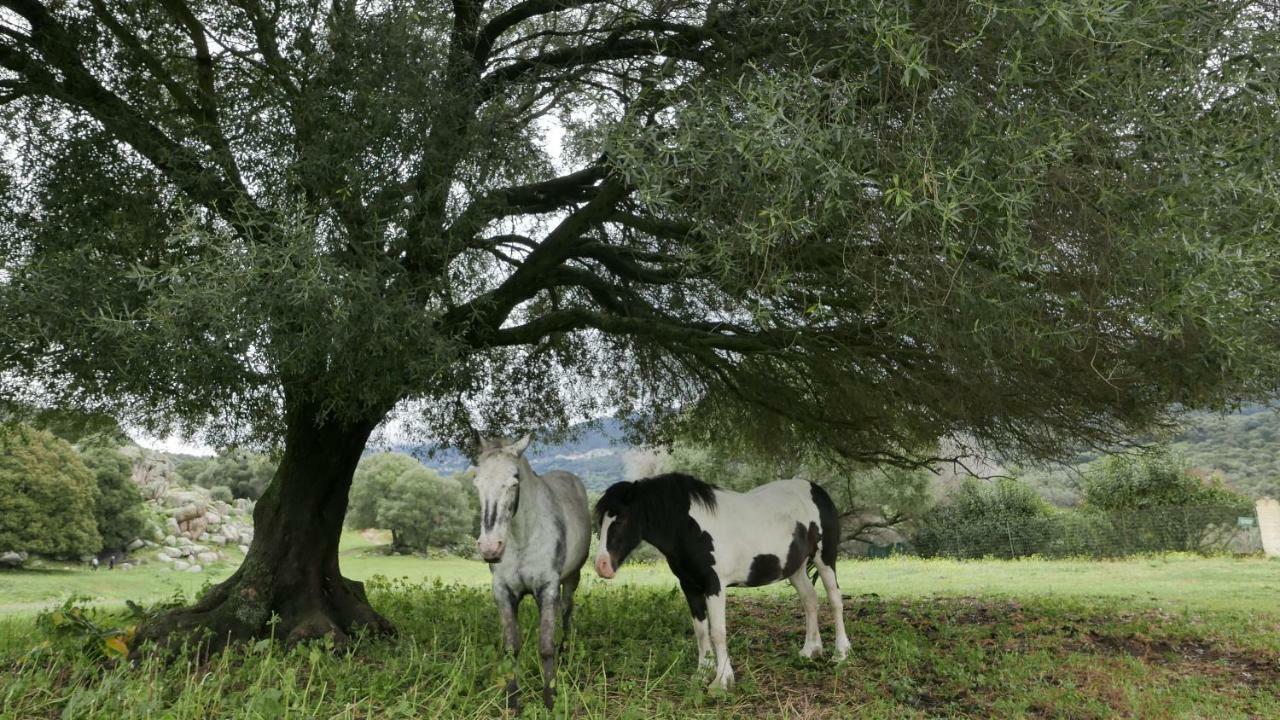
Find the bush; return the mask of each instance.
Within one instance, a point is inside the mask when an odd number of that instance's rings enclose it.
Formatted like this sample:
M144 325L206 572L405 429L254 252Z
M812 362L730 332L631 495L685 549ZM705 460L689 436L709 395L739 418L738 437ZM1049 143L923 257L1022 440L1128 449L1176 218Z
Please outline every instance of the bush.
M1026 556L1040 552L1054 525L1051 509L1032 489L1014 480L1003 479L989 484L967 478L951 496L924 515L913 542L918 552L926 557L939 556L974 558L989 556L1007 558Z
M14 550L59 557L74 557L98 551L103 545L94 515L96 488L95 479L70 444L45 431L39 431L21 424L0 424L0 551Z
M1235 530L1236 517L1251 512L1253 503L1247 498L1224 487L1218 478L1202 478L1188 469L1183 461L1165 449L1140 456L1112 456L1100 462L1086 476L1084 495L1086 509L1109 512L1115 528L1116 541L1124 552L1200 551L1219 545L1222 538Z
M1190 471L1181 460L1165 450L1139 456L1119 455L1108 457L1087 472L1084 488L1084 503L1086 507L1113 512L1127 512L1159 507L1251 506L1249 499L1224 487L1218 478L1203 479Z
M229 503L233 501L234 496L230 488L224 485L216 485L210 489L210 496L212 500L225 502Z
M378 527L377 515L379 502L388 496L391 486L401 474L422 466L417 460L403 453L380 453L364 457L354 473L345 523L354 530Z

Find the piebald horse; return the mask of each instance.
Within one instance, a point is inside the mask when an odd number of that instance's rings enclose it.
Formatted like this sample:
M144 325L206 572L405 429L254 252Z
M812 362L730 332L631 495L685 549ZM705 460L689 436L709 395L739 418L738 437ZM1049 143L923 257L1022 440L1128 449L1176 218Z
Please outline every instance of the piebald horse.
M726 648L725 589L731 586L760 586L786 579L796 588L805 611L806 633L800 655L811 659L823 650L817 622L817 594L805 567L810 563L817 567L834 613L836 659L844 660L850 647L844 626L841 594L836 581L835 567L840 533L838 513L829 495L820 486L801 480L786 480L769 483L744 493L723 490L683 474L667 474L631 482L620 482L609 487L595 506L600 542L594 568L601 577L609 580L642 539L661 551L680 584L691 611L700 667L709 665L708 651L713 648L715 673L711 689L729 689L735 680Z
M533 594L540 611L539 653L542 661L543 701L548 709L553 707L556 645L554 639L557 611L561 614L562 636L568 637L574 597L589 550L591 524L585 487L577 476L557 470L538 476L522 454L531 441L529 435L517 440L479 440L475 479L481 507L481 530L477 543L478 551L491 568L493 595L500 613L505 651L514 658L518 657L521 635L518 624L518 605L524 596ZM513 709L519 707L518 682L514 673L507 683L507 705Z

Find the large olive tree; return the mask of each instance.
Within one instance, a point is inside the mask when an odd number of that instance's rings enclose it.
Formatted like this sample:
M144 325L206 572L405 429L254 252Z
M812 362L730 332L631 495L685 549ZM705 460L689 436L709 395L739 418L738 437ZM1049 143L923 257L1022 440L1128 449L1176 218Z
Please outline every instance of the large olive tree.
M945 436L1040 457L1079 442L1098 444L1158 421L1170 403L1207 407L1271 392L1276 375L1277 73L1276 18L1265 2L1152 1L758 0L0 0L3 244L0 251L0 378L6 394L115 413L155 430L200 431L213 440L282 444L282 464L255 510L256 538L242 567L194 606L151 623L143 637L205 627L220 641L270 632L288 640L390 628L338 569L337 545L352 474L369 434L394 408L412 405L430 433L457 440L468 423L557 425L605 407L658 422L676 412L696 428L786 450L824 448L854 460L910 463Z

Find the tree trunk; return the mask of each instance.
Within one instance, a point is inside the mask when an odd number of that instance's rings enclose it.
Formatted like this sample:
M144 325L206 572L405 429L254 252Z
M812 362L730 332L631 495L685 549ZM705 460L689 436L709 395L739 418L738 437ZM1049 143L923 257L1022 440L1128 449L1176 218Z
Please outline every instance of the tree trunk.
M284 455L274 478L254 508L254 539L240 568L227 580L212 588L195 606L165 613L143 623L137 641L154 640L163 646L197 637L204 652L216 651L228 643L271 635L288 644L326 636L345 643L356 632L390 633L393 626L370 607L361 583L343 578L339 572L338 547L353 473L376 420L348 423L331 420L318 421L315 406L303 405L288 413Z

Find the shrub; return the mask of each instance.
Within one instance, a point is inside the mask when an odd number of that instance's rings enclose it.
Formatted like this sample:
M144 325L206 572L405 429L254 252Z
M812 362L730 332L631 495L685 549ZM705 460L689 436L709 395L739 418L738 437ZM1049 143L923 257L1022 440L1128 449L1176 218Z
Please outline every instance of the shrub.
M988 484L967 478L946 500L925 514L912 541L921 555L972 558L988 556L1007 558L1025 556L1040 552L1045 538L1049 536L1053 523L1049 506L1030 488L1016 481L1004 479Z
M1140 456L1116 455L1104 459L1086 474L1084 489L1084 502L1086 507L1113 512L1124 512L1160 507L1247 506L1252 504L1247 498L1224 487L1217 477L1203 479L1190 471L1181 460L1164 449Z
M236 498L258 499L274 475L277 465L265 456L241 450L232 450L213 458L187 461L178 466L177 471L190 482L209 489L219 486L226 486Z
M210 489L210 496L212 500L230 503L235 498L230 488L224 485L216 485Z
M443 548L467 541L471 529L473 513L464 490L453 480L440 477L437 473L419 465L396 478L385 497L378 503L377 516L378 525L393 531L393 543L397 549L425 550L432 548Z

